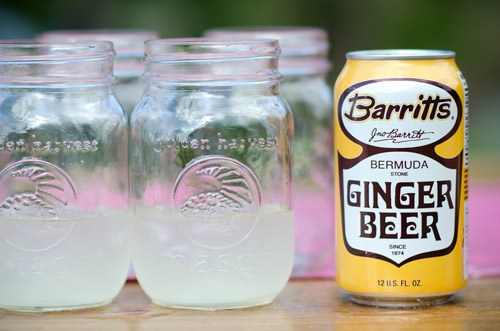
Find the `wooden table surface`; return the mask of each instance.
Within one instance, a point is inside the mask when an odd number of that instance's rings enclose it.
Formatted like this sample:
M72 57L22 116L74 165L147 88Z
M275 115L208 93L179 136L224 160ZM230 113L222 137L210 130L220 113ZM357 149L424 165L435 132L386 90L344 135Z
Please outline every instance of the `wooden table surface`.
M402 310L382 309L360 306L352 303L341 293L333 280L292 280L275 302L267 306L229 311L194 311L164 308L154 305L142 291L137 283L128 283L112 304L104 307L71 312L32 314L11 312L0 310L0 330L67 330L72 331L85 329L110 331L115 330L177 330L197 328L207 330L313 330L321 329L356 330L416 329L423 330L500 330L500 277L471 280L467 288L460 293L450 304L422 309Z

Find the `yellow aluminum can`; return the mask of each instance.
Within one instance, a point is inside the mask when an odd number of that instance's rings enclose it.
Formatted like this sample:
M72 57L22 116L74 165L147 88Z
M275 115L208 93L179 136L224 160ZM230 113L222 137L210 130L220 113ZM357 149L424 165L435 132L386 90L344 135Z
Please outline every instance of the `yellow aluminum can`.
M468 124L467 85L455 61L455 53L451 51L429 50L373 50L347 53L347 61L335 84L334 99L336 206L336 245L337 283L356 303L383 307L418 307L444 303L467 284L466 242L467 216Z

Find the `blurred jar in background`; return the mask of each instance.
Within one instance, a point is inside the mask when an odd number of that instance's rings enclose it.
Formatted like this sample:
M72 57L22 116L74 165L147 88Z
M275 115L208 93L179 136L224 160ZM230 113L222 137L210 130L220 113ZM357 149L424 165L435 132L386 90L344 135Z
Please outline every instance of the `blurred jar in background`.
M133 260L136 276L141 286L154 302L161 305L198 309L226 309L268 304L279 294L287 282L293 266L294 242L293 213L291 202L292 173L291 162L291 141L293 137L293 118L287 104L279 95L279 83L282 77L278 70L279 45L276 40L230 41L199 39L166 39L146 43L146 70L143 79L146 84L145 94L131 117L131 160L133 217Z
M0 308L25 311L43 311L77 309L102 305L110 302L118 293L126 279L130 258L130 230L127 158L127 122L123 110L112 92L112 85L116 79L112 74L114 52L110 42L92 42L65 44L47 44L35 42L10 42L0 42Z
M331 67L328 57L329 46L327 32L321 29L309 27L231 27L229 28L218 28L206 31L205 36L215 38L266 38L278 40L282 51L279 62L279 70L285 77L280 86L281 93L290 106L295 121L294 158L294 197L296 250L293 277L326 276L330 277L334 275L334 225L333 172L333 144L332 91L327 82L326 76Z
M116 29L114 30L57 30L44 32L38 36L38 39L44 41L62 41L69 42L93 40L101 40L110 41L113 43L116 54L114 66L114 74L118 77L118 81L113 88L129 119L134 108L142 96L143 91L143 87L139 80L139 76L144 72L144 66L143 61L144 53L144 41L156 39L160 36L154 31L140 30Z

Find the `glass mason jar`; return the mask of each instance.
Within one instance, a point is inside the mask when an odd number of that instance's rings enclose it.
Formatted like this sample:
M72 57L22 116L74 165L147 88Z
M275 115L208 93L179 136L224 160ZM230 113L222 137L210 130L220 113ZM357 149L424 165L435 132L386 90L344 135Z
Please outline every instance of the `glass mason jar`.
M24 311L46 311L85 308L109 303L118 293L125 281L130 260L130 231L126 117L119 103L112 93L112 85L115 80L112 71L114 53L111 42L100 42L69 44L44 44L33 41L17 42L0 42L0 308Z
M145 94L131 117L131 150L132 198L134 206L132 255L136 276L143 289L159 305L197 309L221 309L245 307L269 303L280 293L289 278L293 263L294 246L293 213L291 205L292 170L291 165L291 142L293 135L293 120L288 107L279 94L279 82L282 77L278 70L279 45L276 40L242 41L212 41L208 39L170 39L146 42Z
M332 89L328 86L326 77L331 67L328 57L329 46L327 32L321 29L309 27L234 27L232 28L220 28L207 31L204 36L216 38L267 38L279 40L282 53L280 57L279 69L284 75L284 79L280 85L282 95L290 106L295 120L294 157L294 196L296 248L294 268L292 276L296 277L311 276L334 276L334 223L333 148Z
M114 65L114 74L118 77L118 81L114 86L114 92L123 107L128 118L137 104L141 97L143 92L143 85L139 82L139 77L144 71L144 65L142 60L144 56L144 41L156 39L159 37L155 31L127 29L111 29L109 30L57 30L45 32L38 36L39 40L50 42L59 41L71 42L80 41L95 40L112 41L116 54Z

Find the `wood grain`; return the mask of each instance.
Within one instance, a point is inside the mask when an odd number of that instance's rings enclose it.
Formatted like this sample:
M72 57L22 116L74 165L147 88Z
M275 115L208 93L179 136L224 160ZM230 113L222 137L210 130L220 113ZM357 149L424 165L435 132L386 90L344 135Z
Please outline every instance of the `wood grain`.
M352 303L339 290L333 280L292 280L274 303L266 306L239 310L210 312L169 309L153 305L137 283L128 283L112 304L104 307L80 311L36 314L19 313L0 310L0 330L129 330L133 331L146 330L178 330L191 329L216 330L382 330L390 329L449 330L465 329L470 330L500 330L500 277L471 280L467 288L456 297L450 304L422 309L402 310L383 309L360 306Z

